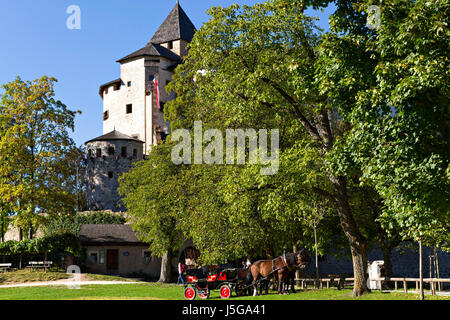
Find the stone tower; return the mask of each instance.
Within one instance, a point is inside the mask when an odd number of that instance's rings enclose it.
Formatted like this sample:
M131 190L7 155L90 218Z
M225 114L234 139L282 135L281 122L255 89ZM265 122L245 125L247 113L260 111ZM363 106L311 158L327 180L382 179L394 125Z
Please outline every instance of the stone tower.
M107 134L115 129L136 139L144 141L144 154L148 153L152 146L163 140L170 132L170 124L163 120L164 104L173 97L168 95L165 90L165 86L170 82L175 69L187 53L186 47L193 37L196 30L193 24L179 4L178 2L169 15L144 48L138 50L117 61L120 65L120 78L102 85L99 92L103 100L103 133ZM159 108L157 102L157 90L159 94ZM157 81L158 87L154 87Z
M118 178L124 173L129 171L135 162L143 160L143 141L138 140L117 131L114 131L110 133L86 142L87 158L87 188L86 192L87 196L87 203L89 211L104 210L110 210L116 212L122 212L124 208L120 201L120 197L117 190L119 186Z
M117 61L120 65L120 78L107 83L100 86L99 93L103 101L103 136L86 142L87 158L87 199L89 210L105 210L120 211L124 210L117 191L119 185L118 178L121 174L130 170L135 162L141 161L154 145L164 140L170 132L170 124L164 120L164 104L174 97L167 94L165 90L166 85L171 81L175 68L181 63L182 59L187 53L187 45L192 41L196 28L177 1L176 5L145 47L134 52Z

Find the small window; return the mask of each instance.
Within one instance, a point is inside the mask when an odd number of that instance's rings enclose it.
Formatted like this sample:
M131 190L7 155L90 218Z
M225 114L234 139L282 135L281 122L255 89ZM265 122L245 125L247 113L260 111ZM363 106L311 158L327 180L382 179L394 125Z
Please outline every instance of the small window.
M99 259L98 257L99 264L105 264L105 251L100 251L99 254Z
M104 117L104 121L108 120L109 118L109 111L105 111L104 114L103 119Z
M173 49L173 41L170 41L168 44L168 49L171 50Z
M116 91L120 90L121 85L122 84L118 83L114 85L114 91Z
M99 262L98 261L98 253L96 252L92 252L90 253L89 254L89 258L90 262L95 263Z
M133 149L133 158L136 159L137 159L137 155L138 153L137 149Z
M132 105L133 104L130 104L126 105L126 112L127 114L131 114L133 110Z
M164 108L165 104L166 103L162 102L160 104L160 111L163 112L164 112Z
M90 156L92 159L93 153L93 152L90 148L88 151L89 158Z
M102 149L98 148L100 149L96 149L96 154L97 158L101 158L102 156Z
M127 156L127 147L122 147L121 154L122 157L126 158Z
M113 147L109 147L108 150L108 155L110 156L114 156L115 152L115 148Z
M149 81L154 81L155 77L154 75L149 75Z
M114 175L114 173L110 171L109 173L108 171L108 175L109 179L113 179Z
M128 81L127 84L128 87L131 87L132 83L131 81Z

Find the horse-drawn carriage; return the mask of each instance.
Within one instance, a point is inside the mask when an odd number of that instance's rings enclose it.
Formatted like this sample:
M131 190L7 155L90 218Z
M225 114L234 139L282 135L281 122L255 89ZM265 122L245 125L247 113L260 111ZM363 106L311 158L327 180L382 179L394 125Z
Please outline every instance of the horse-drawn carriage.
M188 270L186 271L187 277L184 294L186 300L194 300L197 295L202 299L208 299L212 290L219 290L220 297L223 299L229 299L234 291L237 296L245 295L245 278L247 274L247 271L242 269L235 269L229 268L223 269L216 266L204 267L206 268Z
M187 271L187 280L184 295L187 300L194 300L197 295L202 299L208 299L212 290L219 289L220 296L223 300L230 298L233 292L238 296L244 296L252 292L256 296L258 286L262 292L263 284L266 288L266 294L268 291L268 284L270 280L278 281L278 292L286 294L290 290L285 290L289 285L289 279L292 289L295 286L293 277L296 270L304 268L311 260L304 249L296 253L285 253L281 256L272 260L261 260L256 262L248 269L243 269L221 268L216 266L206 267L202 269L193 269Z

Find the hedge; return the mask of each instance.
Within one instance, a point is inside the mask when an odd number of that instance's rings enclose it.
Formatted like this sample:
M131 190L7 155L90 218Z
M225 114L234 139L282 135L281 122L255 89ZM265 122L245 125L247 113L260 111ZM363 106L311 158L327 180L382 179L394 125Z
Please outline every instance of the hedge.
M73 234L69 233L47 236L42 238L19 241L8 241L0 244L0 255L7 255L30 254L56 253L68 252L74 254L80 253L81 247L79 238Z

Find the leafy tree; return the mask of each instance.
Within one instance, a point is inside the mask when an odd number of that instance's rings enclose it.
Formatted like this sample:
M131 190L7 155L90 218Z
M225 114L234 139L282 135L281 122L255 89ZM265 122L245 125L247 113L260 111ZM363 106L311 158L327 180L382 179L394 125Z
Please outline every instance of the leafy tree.
M175 127L191 128L193 120L201 120L212 125L219 124L231 127L243 126L257 128L271 128L274 121L280 120L286 123L296 123L302 130L298 140L304 140L306 134L312 142L320 157L328 154L334 148L336 139L346 127L338 127L334 117L338 105L334 104L315 81L317 69L321 67L319 46L320 40L320 31L314 25L314 19L304 15L307 3L299 1L280 1L257 4L252 7L234 5L228 8L213 8L209 12L212 18L197 32L191 44L189 54L182 65L177 70L173 81L168 90L177 92L177 100L169 103L166 114ZM331 187L331 192L321 189L321 193L328 193L337 210L343 230L349 241L353 260L355 279L354 295L359 296L366 290L367 241L356 222L349 200L347 187L348 183L345 175L335 175L329 169L325 171ZM324 168L328 168L328 162L323 162Z
M126 223L126 219L123 215L119 215L106 212L100 212L102 211L98 212L97 212L85 214L78 214L77 217L77 221L79 225L88 224L124 224Z
M444 27L448 20L449 5L444 1L390 1L379 4L381 15L380 29L361 34L361 21L335 19L335 31L323 44L323 62L333 74L324 71L322 87L335 97L350 96L356 102L341 109L343 116L354 125L339 142L334 155L337 171L346 171L352 161L362 170L361 182L374 187L382 197L384 206L379 217L384 227L393 232L399 231L404 239L421 239L426 243L448 243L449 235L449 177L448 173L449 75L449 36ZM366 8L372 3L364 2L354 6L354 15L362 21ZM359 52L358 61L349 56L347 52ZM362 78L366 78L355 86L347 85ZM342 50L342 42L346 43L347 50ZM345 36L337 35L344 32Z
M74 130L74 118L76 113L69 110L62 102L55 100L54 86L56 79L45 76L32 82L22 81L19 77L13 82L3 85L4 92L1 97L0 112L0 200L11 205L13 212L17 215L16 223L21 229L30 229L29 238L32 236L33 225L37 223L36 212L43 211L49 214L69 212L74 212L75 204L75 199L72 185L69 178L74 176L74 168L70 165L76 154L76 149L73 141L69 136L68 130Z
M130 223L140 240L150 244L150 250L156 255L162 258L162 264L160 282L170 282L172 273L172 255L174 251L179 249L185 239L184 235L177 222L177 214L184 209L184 201L180 201L185 192L179 183L181 167L174 165L171 160L171 145L161 145L154 147L147 160L137 164L135 168L121 177L119 193L124 196L123 201L127 208Z

